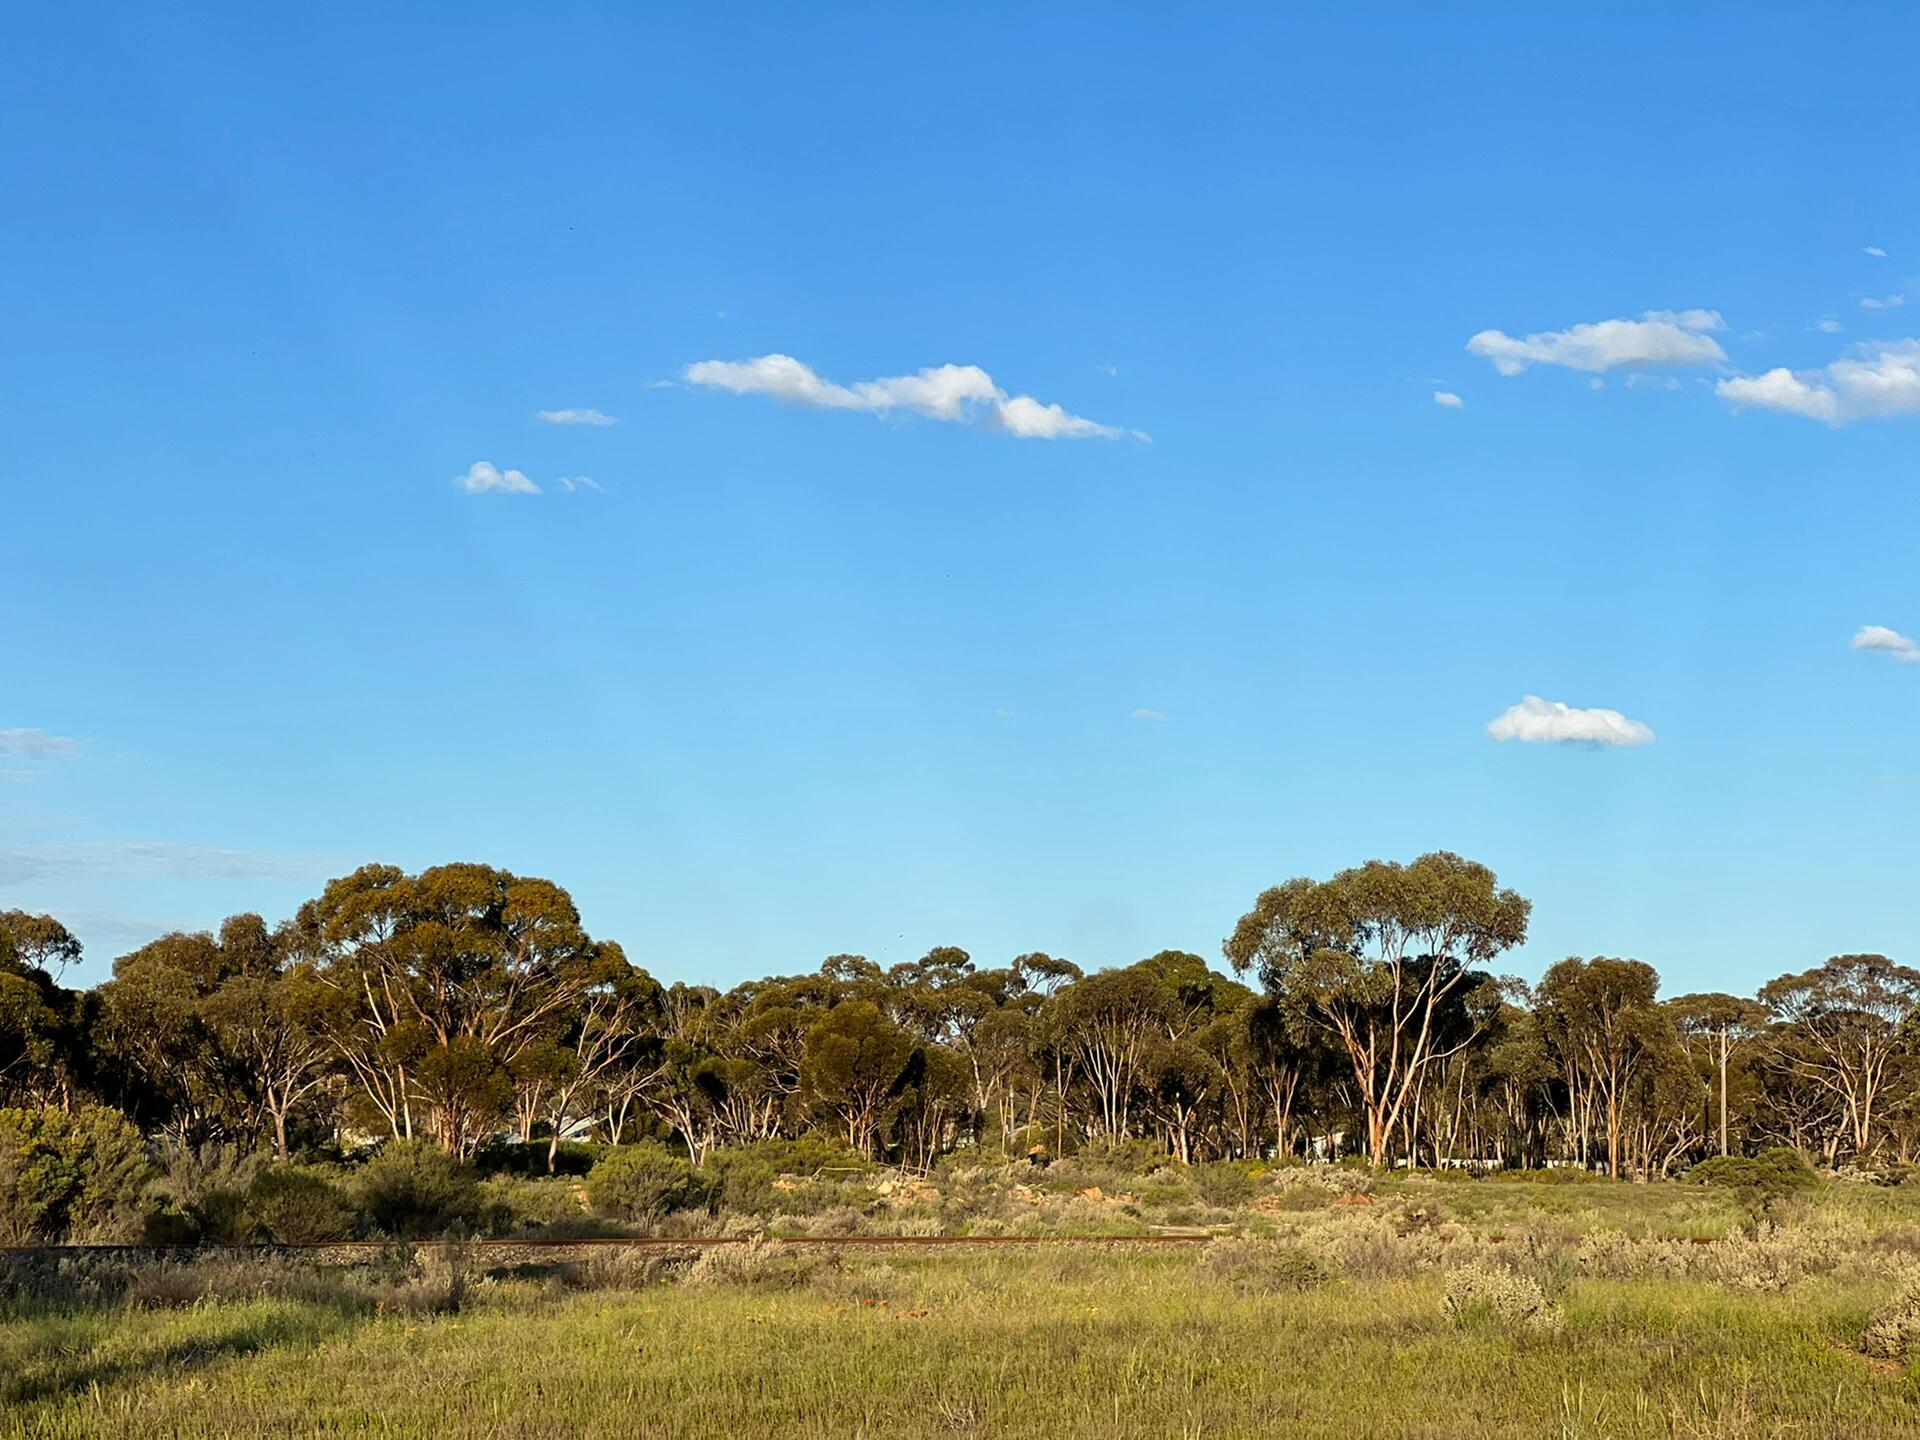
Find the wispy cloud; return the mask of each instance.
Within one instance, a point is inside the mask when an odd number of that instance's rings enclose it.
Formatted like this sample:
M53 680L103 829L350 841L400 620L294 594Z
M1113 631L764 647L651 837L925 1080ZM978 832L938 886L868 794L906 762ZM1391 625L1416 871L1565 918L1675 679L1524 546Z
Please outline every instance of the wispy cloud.
M1858 301L1861 310L1880 311L1898 308L1905 304L1905 296L1900 294L1893 294L1883 297L1865 296Z
M1852 638L1850 648L1857 651L1867 651L1887 654L1904 663L1920 663L1920 646L1911 638L1888 627L1877 625L1862 625Z
M536 411L535 420L548 424L569 426L610 427L622 424L618 418L593 408L565 408Z
M1824 333L1833 334L1841 333L1843 326L1834 317L1823 317L1808 328Z
M605 487L590 477L586 476L565 477L558 477L558 482L566 493L575 493L581 491L589 491L597 493L604 493Z
M971 424L1025 439L1117 438L1123 429L1071 414L1057 404L1045 404L1027 395L1009 395L979 366L950 364L926 368L912 374L841 384L823 378L803 362L784 354L769 354L742 361L707 360L690 365L684 374L687 383L741 395L755 395L812 408L856 411L879 415L910 413L941 422Z
M1146 708L1136 708L1130 712L1129 718L1136 721L1165 723L1171 719L1168 715L1158 710Z
M1868 245L1863 248L1863 253L1874 258L1885 258L1887 254L1886 250L1877 245Z
M1819 420L1835 426L1853 421L1920 414L1920 340L1910 339L1857 346L1847 357L1822 368L1797 372L1781 366L1758 376L1723 379L1714 388L1723 399L1738 408L1762 408Z
M1533 364L1553 365L1585 372L1601 372L1621 367L1701 365L1725 361L1725 352L1708 332L1724 330L1724 319L1714 310L1694 309L1682 311L1648 311L1639 319L1615 319L1579 324L1557 331L1537 332L1518 339L1498 330L1485 330L1469 338L1468 352L1489 360L1500 374L1514 377Z
M1464 400L1456 393L1444 390L1435 390L1433 394L1433 402L1439 407L1458 410L1464 408Z
M0 756L36 759L50 758L78 753L81 747L79 741L72 737L57 735L35 728L0 728Z
M1486 726L1489 737L1498 742L1517 741L1528 743L1576 744L1598 747L1632 747L1650 744L1656 736L1648 726L1607 708L1578 708L1529 694L1522 701L1502 713Z
M475 461L465 475L455 477L453 483L468 494L517 494L536 495L541 493L540 488L523 473L515 468L503 472L487 461Z
M76 876L154 876L181 879L290 881L318 878L338 862L328 857L153 841L103 841L95 842L53 842L0 846L0 884Z

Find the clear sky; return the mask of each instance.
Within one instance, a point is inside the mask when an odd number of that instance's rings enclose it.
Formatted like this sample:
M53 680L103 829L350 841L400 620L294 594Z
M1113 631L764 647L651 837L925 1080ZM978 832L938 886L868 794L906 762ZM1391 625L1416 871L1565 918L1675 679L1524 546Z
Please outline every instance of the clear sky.
M1093 967L1180 946L1209 956L1264 885L1441 847L1484 861L1536 903L1523 975L1569 953L1638 955L1679 989L1741 989L1847 949L1918 959L1919 633L1920 15L1908 6L1372 9L1029 7L902 15L900 7L691 7L677 19L585 6L463 9L458 26L373 7L11 7L0 21L0 906L53 911L87 940L86 980L143 939L252 907L275 919L360 862L488 861L569 886L590 925L660 976L727 983L856 951L888 963L951 942L989 963L1041 948Z

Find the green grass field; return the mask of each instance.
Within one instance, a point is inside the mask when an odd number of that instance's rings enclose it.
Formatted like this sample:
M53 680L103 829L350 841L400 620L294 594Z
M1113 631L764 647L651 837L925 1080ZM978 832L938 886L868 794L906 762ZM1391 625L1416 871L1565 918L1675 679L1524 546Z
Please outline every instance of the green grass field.
M536 1273L479 1281L458 1314L387 1314L325 1294L82 1307L16 1299L0 1317L0 1389L6 1433L20 1435L334 1433L405 1435L877 1436L1325 1436L1329 1437L1920 1436L1920 1382L1899 1364L1861 1354L1862 1327L1894 1295L1915 1255L1913 1198L1900 1191L1830 1186L1751 1240L1729 1230L1739 1215L1725 1196L1684 1186L1513 1185L1394 1181L1364 1206L1248 1214L1324 1266L1322 1284L1264 1294L1224 1280L1200 1246L784 1253L774 1272L701 1284L680 1275L600 1275L591 1287ZM1542 1277L1560 1319L1550 1331L1446 1311L1448 1275L1487 1259Z

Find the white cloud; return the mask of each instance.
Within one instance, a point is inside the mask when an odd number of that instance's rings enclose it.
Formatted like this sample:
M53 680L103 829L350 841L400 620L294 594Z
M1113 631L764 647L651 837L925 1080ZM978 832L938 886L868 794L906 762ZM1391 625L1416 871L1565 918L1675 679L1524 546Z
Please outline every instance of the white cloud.
M1609 708L1574 708L1563 703L1529 695L1490 722L1486 731L1493 740L1617 747L1629 747L1650 744L1656 736L1649 727Z
M34 728L0 728L0 756L40 759L77 753L80 748L80 742L72 737L56 735Z
M1781 367L1753 377L1738 377L1718 382L1715 392L1736 407L1755 407L1799 415L1837 425L1851 421L1920 414L1920 340L1910 339L1857 346L1852 354L1824 368L1797 372Z
M1628 388L1656 387L1669 391L1679 391L1682 387L1680 380L1672 376L1659 376L1637 371L1627 374L1624 382Z
M1122 429L1070 414L1057 404L1044 404L1027 395L1008 396L980 366L944 365L922 369L914 374L843 384L824 379L805 363L783 354L771 354L744 361L702 361L689 366L684 374L688 383L742 395L755 395L813 408L848 410L881 415L905 412L948 423L972 423L1025 439L1115 438Z
M564 408L537 411L535 417L540 422L556 425L602 427L616 426L622 423L619 419L594 408Z
M1618 319L1578 324L1562 331L1538 332L1517 339L1498 330L1483 330L1469 339L1468 352L1489 360L1500 374L1513 377L1532 364L1550 364L1585 372L1600 372L1624 366L1676 366L1723 362L1727 355L1708 332L1724 329L1722 317L1715 311L1692 309L1684 311L1648 311L1640 320Z
M1824 333L1833 334L1840 333L1844 327L1833 317L1824 317L1809 327Z
M603 494L606 488L590 477L585 476L567 477L558 477L558 482L568 494L580 491L590 491Z
M1458 394L1443 390L1435 390L1433 394L1433 402L1440 407L1458 410L1464 408L1464 402Z
M1860 309L1876 311L1898 308L1905 304L1904 295L1894 294L1883 298L1875 297L1864 297L1859 300Z
M644 382L643 388L656 390L678 388L678 382L666 379L652 378Z
M1129 718L1136 721L1157 722L1166 722L1171 718L1166 714L1155 709L1137 708L1130 712Z
M541 489L523 473L515 469L500 471L488 461L475 461L465 475L455 477L453 483L469 494L539 494Z
M1137 427L1129 430L1129 435L1135 440L1144 444L1153 444L1151 433Z
M1920 663L1920 648L1913 639L1888 627L1877 625L1863 625L1851 639L1850 649L1886 653L1905 663Z
M1864 247L1863 253L1874 258L1885 258L1887 253L1882 247L1875 245L1869 245Z

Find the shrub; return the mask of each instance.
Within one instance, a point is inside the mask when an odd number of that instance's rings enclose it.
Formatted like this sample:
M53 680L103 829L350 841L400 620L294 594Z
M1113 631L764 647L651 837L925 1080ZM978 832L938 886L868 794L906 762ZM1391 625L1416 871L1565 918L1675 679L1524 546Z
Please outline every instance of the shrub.
M478 1222L481 1200L478 1183L471 1169L424 1141L391 1139L357 1176L353 1192L361 1211L378 1230L392 1237L425 1238L441 1235L456 1226L471 1227Z
M70 1111L20 1108L0 1110L0 1239L12 1244L45 1243L63 1239L114 1240L137 1234L141 1195L152 1173L140 1135L123 1114L107 1107L89 1106Z
M269 1166L256 1176L246 1196L246 1209L253 1232L262 1239L281 1244L319 1244L347 1238L352 1233L356 1216L352 1200L345 1188L323 1172L296 1166Z
M1492 1322L1511 1329L1536 1334L1557 1334L1564 1326L1564 1317L1538 1282L1504 1267L1475 1262L1449 1272L1446 1281L1443 1305L1446 1315L1457 1324Z
M1815 1173L1799 1151L1777 1146L1754 1156L1720 1156L1696 1164L1684 1176L1685 1182L1731 1189L1749 1206L1762 1209L1783 1198L1817 1183Z
M176 1143L163 1146L159 1156L161 1173L146 1187L145 1198L152 1207L143 1223L148 1243L178 1245L247 1243L255 1238L253 1223L247 1211L247 1195L264 1162L263 1157L231 1145L212 1142L196 1146Z
M858 1185L862 1201L870 1198L862 1182L875 1167L838 1140L809 1134L790 1141L774 1140L721 1149L708 1156L703 1171L719 1189L718 1202L731 1211L764 1215L814 1213L854 1199L847 1192Z
M1317 1259L1297 1246L1274 1241L1244 1237L1222 1237L1209 1242L1202 1250L1199 1266L1202 1274L1243 1294L1263 1294L1306 1291L1326 1284L1327 1272Z
M707 1246L683 1277L688 1285L730 1285L772 1289L796 1289L810 1282L827 1262L826 1257L788 1247L760 1235L741 1242Z
M497 1174L482 1181L482 1228L490 1235L501 1236L535 1233L555 1238L570 1238L615 1233L615 1228L589 1217L582 1195L582 1186L573 1179L537 1180L523 1179L507 1174Z
M1891 1303L1872 1316L1864 1331L1862 1349L1871 1357L1904 1362L1920 1343L1920 1277L1910 1277Z
M617 1147L595 1166L587 1179L588 1196L596 1214L651 1226L671 1213L708 1207L714 1192L714 1183L684 1158L651 1141Z

